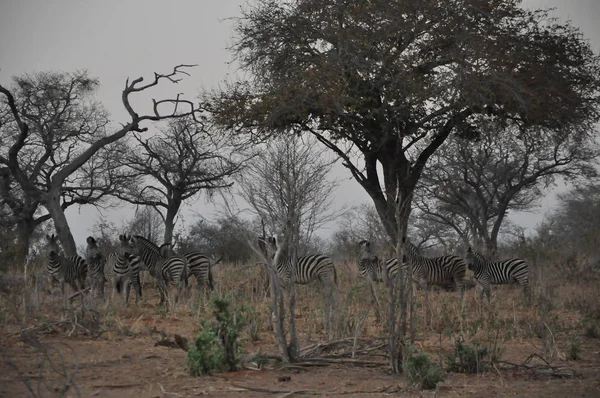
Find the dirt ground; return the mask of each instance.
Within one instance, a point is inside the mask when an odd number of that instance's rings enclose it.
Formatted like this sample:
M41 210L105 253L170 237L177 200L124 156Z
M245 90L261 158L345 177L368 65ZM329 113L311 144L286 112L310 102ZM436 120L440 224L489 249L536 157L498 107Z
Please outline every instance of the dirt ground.
M291 367L284 369L249 369L203 377L191 377L186 367L186 352L179 348L156 345L160 340L173 340L175 333L191 340L199 328L197 307L187 303L167 313L156 307L156 296L151 294L152 288L145 290L150 294L139 305L103 307L99 332L88 334L81 328L73 327L72 319L62 310L56 310L57 298L49 296L42 297L36 313L27 322L15 314L23 314L23 300L17 296L0 296L0 353L0 397L61 396L65 385L70 386L64 395L69 397L82 396L113 397L179 397L206 396L210 397L315 396L375 397L392 395L414 397L600 397L600 338L586 337L581 329L579 315L565 308L572 298L581 296L585 307L597 306L597 288L592 284L585 292L579 285L561 289L561 299L550 313L548 320L556 331L552 336L553 354L549 357L541 339L528 331L537 322L539 309L525 309L521 306L520 290L514 290L514 300L499 300L498 325L511 330L512 337L503 331L501 360L520 365L533 354L546 358L554 368L554 375L502 364L481 374L448 373L436 391L420 391L408 386L404 377L390 374L386 359L382 356L360 357L371 364L341 363L327 366ZM441 292L433 295L433 319L429 329L419 325L415 348L427 353L435 363L454 348L452 337L434 331L447 326L456 327L456 315L444 313L457 306L454 294ZM323 340L322 329L317 328L312 291L301 291L296 319L302 348ZM258 342L243 335L244 353L278 354L268 322L261 325ZM354 314L365 302L364 291L351 292L348 287L343 309L344 314ZM381 324L371 312L361 336L368 340L381 334ZM255 309L262 311L263 319L268 319L268 299L233 289L226 294L243 294L255 301ZM486 328L477 323L474 306L470 304L467 309L467 327L477 327L480 336ZM579 352L577 360L568 359L573 336L577 338ZM540 359L533 359L530 365L543 364ZM205 304L204 314L210 317L210 308ZM34 330L22 334L23 325Z
M58 369L61 363L55 354L51 354L55 367L54 372L35 346L37 341L24 341L18 336L5 336L2 340L3 361L0 365L0 397L22 397L30 395L23 381L27 380L33 390L42 392L41 396L58 396L70 373L74 373L73 381L83 396L116 397L176 397L199 396L221 397L254 396L285 396L294 392L294 396L322 395L327 396L384 396L391 395L434 397L437 392L405 388L404 378L389 374L384 359L381 366L370 368L344 364L305 369L267 370L247 370L204 377L190 377L186 367L186 353L181 349L154 345L161 337L157 334L131 336L110 334L94 338L83 336L63 337L47 331L38 335L39 341L59 350L64 358L64 370ZM458 397L472 396L483 397L523 396L528 397L600 397L600 339L582 339L581 344L581 359L574 361L555 361L553 365L574 372L574 377L561 378L542 375L523 369L503 369L476 375L448 373L444 382L438 385L437 396ZM537 350L533 341L512 341L505 344L502 359L519 364ZM262 344L247 344L247 351L277 352L267 335ZM182 332L182 321L178 319L167 319L159 325L168 333ZM422 340L416 343L431 352L436 352L427 345L435 342ZM71 389L65 396L77 396L75 390Z

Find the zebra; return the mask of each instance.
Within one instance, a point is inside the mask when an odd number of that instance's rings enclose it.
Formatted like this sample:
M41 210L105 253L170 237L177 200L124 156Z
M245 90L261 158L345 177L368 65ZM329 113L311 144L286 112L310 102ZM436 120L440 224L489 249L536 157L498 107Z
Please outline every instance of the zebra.
M137 235L133 236L128 235L124 235L124 239L129 247L129 253L140 258L141 265L147 269L156 282L160 293L160 305L164 303L167 292L168 283L172 283L178 287L178 293L175 300L177 302L183 288L187 290L188 282L188 260L183 256L177 256L173 255L170 243L166 243L159 247L145 237Z
M371 243L366 240L361 240L358 244L359 249L358 266L359 276L375 282L379 282L384 281L384 271L383 266L384 262L371 252ZM398 262L396 257L385 260L388 276L390 279L394 279L398 273Z
M325 304L327 305L325 309L326 318L325 322L328 334L331 334L333 323L333 290L338 281L337 273L333 263L330 257L320 254L309 255L297 257L294 261L291 255L284 253L284 250L278 237L267 237L266 246L267 255L272 259L277 258L275 269L278 276L285 288L289 290L291 284L298 284L305 285L315 281L319 281L324 285L326 298Z
M461 258L457 256L451 255L430 258L420 255L418 248L403 236L402 242L404 243L404 257L413 265L413 271L412 275L413 283L418 283L427 295L427 287L429 284L436 285L444 285L450 281L453 281L462 298L464 297L464 283L467 267L465 261Z
M215 261L208 256L200 252L192 252L184 255L187 260L189 276L194 275L197 281L198 289L202 289L203 284L207 284L210 290L214 291L214 283L212 271L212 267L221 261L222 257L218 257Z
M75 292L80 291L84 289L87 276L88 266L85 260L78 255L68 257L64 257L61 253L56 237L53 233L52 235L45 235L48 241L47 245L48 255L46 269L52 284L56 281L60 284L62 295L65 296L65 283L69 284Z
M502 284L519 283L524 290L524 294L529 304L531 297L531 293L529 285L529 265L523 260L515 258L498 261L494 261L486 260L483 255L473 250L470 246L467 250L465 258L469 269L473 271L475 280L481 292L480 300L483 300L483 294L486 294L488 301L488 305L491 301L491 293L490 284Z
M110 282L112 288L110 297L114 297L115 291L123 294L124 300L124 304L127 305L131 286L133 285L136 295L135 302L137 303L142 294L140 278L140 258L130 254L130 249L126 235L119 235L120 246L117 252L110 253L106 262L104 269L104 275L106 280Z
M86 253L86 261L88 265L88 273L89 284L91 287L92 293L97 292L102 299L104 298L104 284L105 280L104 269L106 259L99 248L96 240L90 235L86 240L87 244Z

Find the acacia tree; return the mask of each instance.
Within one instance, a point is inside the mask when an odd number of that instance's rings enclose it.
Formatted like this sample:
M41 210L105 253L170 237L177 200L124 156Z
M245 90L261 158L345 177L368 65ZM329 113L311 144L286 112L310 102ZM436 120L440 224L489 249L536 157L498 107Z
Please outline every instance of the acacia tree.
M550 131L511 130L494 131L484 135L475 144L459 138L454 138L433 157L421 180L416 205L422 212L422 218L450 227L468 244L471 238L477 247L483 248L490 254L496 253L498 235L510 210L526 211L534 206L543 194L544 188L550 186L559 175L569 181L592 178L597 174L593 161L598 155L598 145L594 139L593 131L580 130L565 134L555 134Z
M477 135L480 121L504 122L565 131L587 124L597 116L599 60L576 28L549 19L546 11L520 9L518 0L500 1L461 0L389 1L349 2L342 0L259 0L254 6L246 8L236 25L236 38L232 51L241 68L252 76L250 80L233 84L215 95L222 101L212 103L215 116L223 126L257 134L278 132L289 135L290 130L308 131L340 157L353 176L371 197L389 236L397 245L397 257L402 258L402 238L405 234L413 192L427 161L452 132L465 136ZM406 316L402 315L400 325L390 325L390 356L392 369L399 373L401 366L396 336L404 336ZM394 315L401 292L390 300L390 313Z
M157 121L195 114L198 109L190 102L177 97L173 99L153 100L153 113L139 116L130 103L130 94L144 92L165 79L177 84L187 65L179 65L169 74L154 74L154 78L150 83L142 84L143 78L127 81L122 94L122 102L131 119L115 131L109 132L107 115L91 95L98 84L97 80L88 77L86 71L72 74L58 73L41 73L31 77L15 78L15 84L12 90L0 85L0 92L3 96L4 116L2 122L2 150L0 154L0 163L7 167L25 195L45 208L54 222L57 233L67 256L76 255L76 246L64 213L63 193L70 182L83 181L76 175L80 171L87 173L82 167L103 148L133 131L142 132L148 130L140 124L146 121ZM87 185L81 194L70 195L75 202L81 203L92 195L94 185ZM95 173L97 184L105 187L110 174ZM158 108L170 103L174 108L165 114ZM178 109L185 104L190 109L183 113Z
M164 242L171 242L177 214L185 201L197 197L202 190L206 190L209 195L215 190L231 187L232 182L227 179L243 168L243 161L234 151L226 137L213 135L205 128L204 124L191 117L168 121L168 125L149 139L134 135L137 147L129 148L121 157L121 164L130 171L130 177L140 177L140 184L131 184L114 193L117 197L133 204L149 206L160 215L164 223Z

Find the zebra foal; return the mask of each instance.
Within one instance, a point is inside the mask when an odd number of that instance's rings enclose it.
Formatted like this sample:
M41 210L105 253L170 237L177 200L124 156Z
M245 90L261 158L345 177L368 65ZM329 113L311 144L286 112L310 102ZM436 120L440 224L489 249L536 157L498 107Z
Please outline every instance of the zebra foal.
M390 258L384 261L378 258L372 251L370 242L366 240L361 240L358 244L359 251L358 260L358 266L359 276L375 282L379 282L384 281L384 263L387 270L388 278L393 279L398 275L398 262L396 257Z
M89 235L86 240L87 245L86 250L86 257L85 257L88 267L87 275L91 289L92 295L97 294L100 298L104 299L104 287L105 279L104 270L106 259L100 250L98 245L96 239Z
M75 292L79 291L84 289L88 270L88 266L85 260L78 255L68 257L64 257L61 252L58 244L56 235L46 235L47 241L47 247L48 254L46 266L46 270L49 276L52 286L56 281L60 284L62 296L65 297L65 283L68 283Z
M140 258L130 254L131 249L125 235L119 235L120 244L117 252L110 253L106 262L104 269L104 275L106 279L110 284L111 288L111 300L116 292L123 294L124 304L128 306L128 300L131 288L133 286L136 296L135 300L136 304L142 295L141 285L139 271L140 273Z
M523 260L515 258L498 261L492 261L488 260L481 254L473 250L470 246L467 250L465 258L469 269L473 271L474 277L481 292L480 299L483 300L483 294L485 293L490 304L491 300L491 290L490 285L519 283L523 289L526 300L529 303L531 299L531 293L529 285L529 265Z
M165 303L165 299L168 295L168 284L171 283L179 288L175 301L177 303L184 287L187 291L188 281L188 262L186 257L173 255L170 243L166 243L159 247L155 244L142 236L137 235L133 236L125 235L124 238L130 254L139 257L142 266L146 268L157 284L160 295L160 300L159 305Z

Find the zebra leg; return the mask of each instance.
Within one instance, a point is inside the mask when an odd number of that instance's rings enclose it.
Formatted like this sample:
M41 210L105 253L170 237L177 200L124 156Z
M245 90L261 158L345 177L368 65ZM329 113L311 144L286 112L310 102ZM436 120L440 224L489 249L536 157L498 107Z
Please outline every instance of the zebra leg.
M124 305L127 306L128 306L128 302L131 288L131 281L128 279L123 282L122 290L122 294L124 299Z

